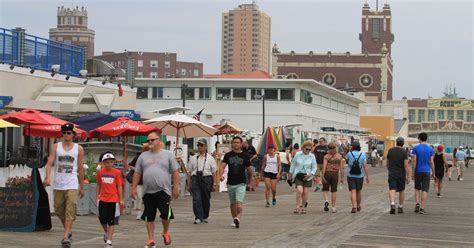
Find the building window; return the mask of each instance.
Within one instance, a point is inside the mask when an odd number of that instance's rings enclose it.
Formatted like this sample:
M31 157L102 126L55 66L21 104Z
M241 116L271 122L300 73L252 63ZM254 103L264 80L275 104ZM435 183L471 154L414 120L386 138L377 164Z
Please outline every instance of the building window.
M454 120L454 110L447 110L447 120Z
M467 122L474 122L474 110L467 110Z
M245 88L233 88L232 95L232 100L246 100L246 95L247 89Z
M418 110L418 122L420 122L420 123L425 121L425 110Z
M435 120L435 110L428 110L428 121L430 122L434 122Z
M261 89L251 89L251 100L261 100L261 96L263 95L263 90Z
M216 99L219 100L230 100L231 93L231 89L229 88L217 88Z
M359 81L360 85L365 88L366 88L370 87L373 83L373 79L371 75L369 74L364 74L360 76Z
M143 60L137 60L137 67L143 67Z
M324 75L322 79L323 83L327 84L328 85L332 86L336 83L336 79L335 75L331 73L328 73Z
M194 73L192 74L196 77L199 77L199 70L198 69L194 69Z
M167 72L165 72L165 78L170 78L171 77L171 73Z
M143 72L137 72L137 76L138 78L142 78L143 76Z
M375 18L373 18L372 21L372 38L375 39L379 39L380 37L380 23L381 19Z
M285 101L294 101L294 89L280 89L280 100Z
M409 122L414 123L416 122L415 118L416 114L415 116L415 110L411 109L410 108L408 116L409 118Z
M194 100L195 98L195 89L193 88L185 88L183 89L186 99Z
M158 61L156 60L151 60L150 63L150 67L155 68L159 67L158 66Z
M186 69L181 69L181 74L182 76L186 76Z
M156 72L150 72L150 78L158 78L158 73Z
M147 99L148 97L148 87L137 87L137 99Z
M165 69L166 68L170 68L170 61L165 61L164 64Z
M310 103L312 102L311 94L310 92L305 90L301 90L300 93L300 100L301 102Z
M155 99L162 99L163 97L163 88L161 87L153 87L152 90L152 98Z
M68 17L67 20L67 24L72 24L71 17Z
M264 93L265 100L278 100L278 89L266 89L265 88Z
M211 88L207 87L205 88L199 88L199 99L210 99L210 92Z
M464 111L462 110L457 110L457 114L456 119L460 120L464 120Z
M444 116L445 111L443 110L438 110L437 113L437 119L440 120L445 120L445 114Z

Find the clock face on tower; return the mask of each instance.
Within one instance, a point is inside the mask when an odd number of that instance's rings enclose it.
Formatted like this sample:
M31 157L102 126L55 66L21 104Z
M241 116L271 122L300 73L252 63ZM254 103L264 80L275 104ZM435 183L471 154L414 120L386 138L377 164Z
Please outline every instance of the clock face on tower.
M373 81L373 79L371 75L369 74L365 74L361 75L361 76L359 80L360 85L365 88L370 87L372 85Z
M328 85L332 86L336 83L336 79L334 74L330 73L328 73L324 75L322 80L323 82L324 83Z

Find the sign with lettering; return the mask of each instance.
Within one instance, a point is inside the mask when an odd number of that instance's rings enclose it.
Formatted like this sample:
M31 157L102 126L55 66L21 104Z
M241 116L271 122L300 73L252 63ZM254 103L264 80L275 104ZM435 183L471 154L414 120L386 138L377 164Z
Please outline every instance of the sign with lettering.
M126 117L132 120L138 120L141 118L140 114L139 114L133 110L111 110L109 114L110 115L114 117Z
M446 108L465 109L474 108L474 106L470 100L457 99L435 100L429 99L427 103L429 109L430 108Z

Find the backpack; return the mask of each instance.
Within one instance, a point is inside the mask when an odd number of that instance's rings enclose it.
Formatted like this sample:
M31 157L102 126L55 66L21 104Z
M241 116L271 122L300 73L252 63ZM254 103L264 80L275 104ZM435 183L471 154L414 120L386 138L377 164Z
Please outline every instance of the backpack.
M362 152L361 152L358 157L353 163L350 170L350 174L355 175L360 175L362 174L361 167L359 163L359 160L362 154ZM352 152L350 152L353 157L355 158L355 157Z

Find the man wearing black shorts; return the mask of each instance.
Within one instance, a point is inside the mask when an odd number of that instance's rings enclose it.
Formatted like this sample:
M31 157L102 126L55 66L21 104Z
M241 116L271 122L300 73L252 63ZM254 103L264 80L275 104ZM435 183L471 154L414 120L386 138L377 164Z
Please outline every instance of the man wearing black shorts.
M433 149L427 144L428 135L423 132L418 135L418 138L421 143L413 148L413 171L415 172L412 176L415 181L415 196L416 202L415 211L416 213L425 214L425 206L428 193L429 189L430 180L433 175L434 169L434 160L433 162L434 153Z
M390 214L395 214L395 192L399 192L399 200L398 213L403 213L403 205L405 197L404 191L405 189L405 184L409 182L409 174L408 155L403 147L404 143L404 139L401 137L396 138L396 147L389 149L387 157L387 161L386 165L388 170L389 198L390 202Z
M171 245L171 240L169 230L170 220L174 218L170 203L171 198L177 199L179 195L179 176L178 165L175 157L170 151L163 149L161 141L157 133L153 132L148 135L148 142L150 150L142 153L137 160L133 179L131 195L133 199L137 199L137 186L143 174L143 201L145 207L141 219L146 221L146 225L148 237L146 243L146 247L152 248L156 246L154 237L155 223L154 224L157 208L160 212L160 218L162 219L163 231L163 237L165 245ZM171 190L171 176L174 183Z

